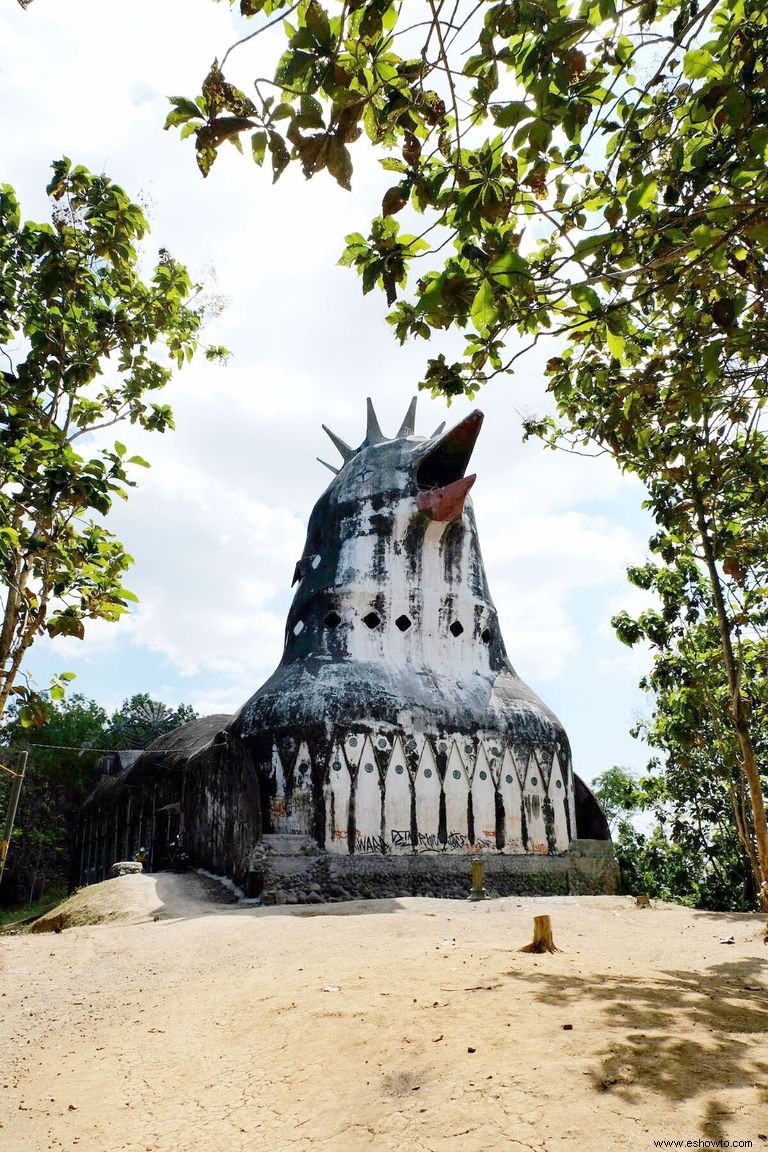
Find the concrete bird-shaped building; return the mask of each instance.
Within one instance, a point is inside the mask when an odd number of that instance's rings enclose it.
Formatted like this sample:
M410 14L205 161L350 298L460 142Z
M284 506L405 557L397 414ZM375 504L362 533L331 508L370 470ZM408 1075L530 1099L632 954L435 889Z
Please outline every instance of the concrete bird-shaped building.
M233 878L253 894L296 900L327 893L333 899L401 890L456 895L468 887L467 855L483 854L490 879L498 892L614 891L618 878L606 822L589 791L573 773L568 739L558 719L519 677L509 661L486 579L469 492L476 476L466 474L483 418L479 411L428 438L414 435L415 399L395 438L384 437L369 400L366 439L354 449L326 429L343 459L310 516L305 547L293 573L296 593L287 618L283 656L275 672L235 715L204 718L162 737L131 762L110 767L85 806L80 833L81 882L102 878L121 849L127 860L147 840L150 870L173 865L172 845L184 844L189 861Z
M297 589L288 617L283 658L275 673L242 708L230 730L247 747L260 781L264 830L310 834L327 850L340 854L440 852L558 853L567 850L574 831L574 790L568 741L561 723L517 675L507 656L487 582L469 492L476 477L466 473L483 418L477 410L451 429L426 438L414 434L415 399L397 435L389 440L381 432L370 400L366 438L355 450L329 432L344 461L311 514L304 551L294 570Z

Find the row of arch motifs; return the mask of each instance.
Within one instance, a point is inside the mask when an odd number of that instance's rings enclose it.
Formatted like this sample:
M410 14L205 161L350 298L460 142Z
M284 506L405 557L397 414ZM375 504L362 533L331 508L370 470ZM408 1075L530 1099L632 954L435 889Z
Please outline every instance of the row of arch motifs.
M549 800L556 853L569 848L569 823L566 810L573 812L573 789L570 769L553 750L521 743L512 748L493 738L471 742L460 735L435 741L422 735L407 740L412 763L416 755L419 764L412 781L401 736L355 734L333 748L324 786L326 850L345 855L351 852L348 829L350 798L355 793L355 853L411 854L414 850L411 833L411 788L415 794L417 852L442 851L461 853L496 852L496 791L501 797L505 818L504 853L549 853L544 803ZM309 834L312 827L311 759L306 744L302 743L295 758L291 789L286 795L286 773L275 747L272 765L276 786L271 820L275 831ZM447 841L439 841L438 830L441 791L445 797ZM448 759L445 775L441 782L434 745ZM469 841L468 800L471 792L475 839ZM388 756L386 766L380 774L373 743L378 751L378 764Z

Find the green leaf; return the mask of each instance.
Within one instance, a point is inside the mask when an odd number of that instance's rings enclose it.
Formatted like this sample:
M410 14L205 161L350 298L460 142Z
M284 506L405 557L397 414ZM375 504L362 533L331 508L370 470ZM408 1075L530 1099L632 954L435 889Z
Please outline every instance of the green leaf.
M574 252L575 258L583 258L594 253L600 249L610 245L614 240L617 234L614 230L610 232L587 236L577 243Z
M624 357L626 346L626 341L623 335L612 333L609 328L606 328L606 342L611 353L617 360L622 361Z
M510 249L494 258L487 266L488 275L508 288L514 283L517 277L531 278L531 269L529 263L515 251Z
M299 102L299 115L297 119L301 127L322 129L324 125L322 106L318 100L309 95L302 95Z
M494 121L497 127L504 128L515 127L525 119L535 118L536 114L535 107L531 108L528 104L522 101L509 101L503 105L495 106L491 109Z
M715 62L711 54L707 49L701 48L697 48L686 52L683 59L683 66L684 74L687 78L696 79L704 77L710 74L715 69Z
M292 118L294 114L294 107L289 103L285 102L281 102L274 108L271 114L271 119L275 121L283 119Z
M306 25L317 43L322 47L330 46L331 42L330 25L327 12L316 0L309 0L305 12Z
M651 208L655 203L658 196L658 185L655 176L649 175L641 178L627 198L628 208L635 212Z
M328 142L328 147L326 159L326 165L330 173L341 187L347 190L351 190L352 165L351 155L347 147L332 137Z
M590 286L582 284L577 284L572 287L570 293L572 298L579 306L582 312L589 314L596 313L602 311L602 304L599 296L595 289Z
M617 41L616 48L616 55L619 62L623 65L629 62L632 56L634 49L632 42L626 35L620 35Z
M273 179L273 183L277 181L287 166L290 160L290 155L284 139L276 132L270 131L268 135L268 146L272 161Z
M475 328L481 335L485 335L496 322L498 318L492 286L487 280L483 280L474 297L470 311L470 316Z
M251 138L252 156L255 163L260 166L263 164L267 147L267 135L266 131L261 130L253 133Z

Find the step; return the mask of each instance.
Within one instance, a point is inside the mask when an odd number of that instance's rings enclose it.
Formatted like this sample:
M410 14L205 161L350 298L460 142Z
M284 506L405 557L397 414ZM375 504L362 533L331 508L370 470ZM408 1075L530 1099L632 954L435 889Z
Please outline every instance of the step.
M307 854L308 850L317 850L317 846L313 838L304 834L277 833L263 835L262 842L265 848L273 854L284 856L293 856Z

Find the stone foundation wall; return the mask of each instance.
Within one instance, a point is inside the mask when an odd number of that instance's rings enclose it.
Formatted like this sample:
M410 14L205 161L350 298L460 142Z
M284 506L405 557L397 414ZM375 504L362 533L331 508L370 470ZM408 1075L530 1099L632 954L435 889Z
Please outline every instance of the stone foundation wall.
M324 903L355 899L392 898L415 896L431 896L460 899L468 897L471 887L469 858L435 853L380 857L365 855L344 857L319 851L307 837L266 836L252 855L245 887L249 896L261 896L265 904ZM571 852L555 855L484 855L486 889L495 896L521 895L612 894L618 891L618 871L610 842L575 841Z
M605 895L619 894L621 890L621 878L619 866L614 855L611 841L584 839L576 839L571 842L569 854L570 892L576 895L600 894Z

